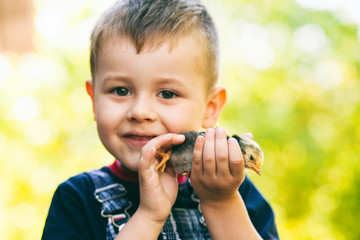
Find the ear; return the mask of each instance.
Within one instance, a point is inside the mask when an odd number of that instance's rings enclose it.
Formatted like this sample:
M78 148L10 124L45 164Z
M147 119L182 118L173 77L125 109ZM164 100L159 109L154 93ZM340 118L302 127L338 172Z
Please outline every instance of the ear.
M91 79L88 79L86 82L86 90L92 101L92 107L94 115L94 118L96 121L95 116L95 105L94 92L93 83Z
M227 98L227 93L225 88L220 86L219 86L215 88L214 88L210 94L210 97L208 101L207 106L205 117L202 124L202 127L206 129L210 128L215 126L220 116L220 114L226 102Z

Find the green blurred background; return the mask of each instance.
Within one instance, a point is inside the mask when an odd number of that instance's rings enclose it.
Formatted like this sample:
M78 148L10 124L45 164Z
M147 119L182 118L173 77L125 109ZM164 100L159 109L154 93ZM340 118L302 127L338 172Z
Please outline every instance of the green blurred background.
M205 1L217 24L221 34L222 61L221 84L226 85L229 91L229 100L218 125L226 127L230 133L252 132L266 154L261 178L249 172L250 177L273 206L281 239L360 239L359 215L360 209L360 165L360 78L359 73L360 51L360 0L208 0ZM115 1L56 0L0 0L0 239L40 239L52 195L58 184L75 174L112 163L113 159L100 144L93 119L90 100L84 88L85 80L90 77L88 61L89 34L98 16Z

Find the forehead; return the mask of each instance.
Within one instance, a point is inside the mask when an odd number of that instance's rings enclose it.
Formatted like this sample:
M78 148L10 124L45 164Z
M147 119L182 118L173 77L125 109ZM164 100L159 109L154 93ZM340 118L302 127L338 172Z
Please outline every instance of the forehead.
M102 72L104 68L119 67L130 64L130 68L137 68L144 71L151 67L158 70L159 73L168 71L167 72L181 73L184 75L190 75L195 76L200 79L206 84L205 55L199 40L191 35L189 36L185 36L175 40L159 40L159 42L151 42L144 45L140 52L136 48L134 42L130 39L126 37L108 37L103 39L99 47L97 65L97 72Z
M150 38L140 49L130 37L124 36L104 36L99 43L97 50L97 59L96 63L98 71L98 65L101 65L108 55L109 51L111 52L115 49L119 49L120 47L137 55L145 54L157 52L162 53L166 56L172 55L179 58L185 58L191 61L192 65L190 66L200 75L204 76L205 84L207 84L208 78L207 62L208 62L206 49L203 37L198 34L195 33L184 36L176 37L163 36L159 36L156 38Z

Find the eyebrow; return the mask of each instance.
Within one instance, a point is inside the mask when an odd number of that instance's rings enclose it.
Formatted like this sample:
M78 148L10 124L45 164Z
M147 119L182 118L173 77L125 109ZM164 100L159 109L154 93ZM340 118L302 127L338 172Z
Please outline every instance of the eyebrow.
M180 86L185 86L181 81L176 78L170 78L172 77L168 78L161 77L159 78L158 79L158 83L161 84L174 84L174 83Z
M103 82L112 81L112 80L121 81L126 81L126 82L131 80L131 77L124 75L110 75L106 76L104 79L103 77Z

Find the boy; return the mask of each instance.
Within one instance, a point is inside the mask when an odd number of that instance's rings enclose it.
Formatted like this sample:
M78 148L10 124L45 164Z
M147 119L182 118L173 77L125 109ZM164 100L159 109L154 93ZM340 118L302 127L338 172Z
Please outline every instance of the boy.
M104 146L117 159L111 166L78 175L61 184L55 192L43 232L43 239L262 239L276 239L277 235L272 210L245 175L244 164L240 148L235 139L226 140L226 131L222 128L213 129L226 100L226 89L216 86L218 71L218 46L216 29L204 6L196 0L127 0L118 2L103 15L93 30L90 61L93 80L86 82L87 91L92 100L95 119L99 136ZM178 133L206 128L206 136L196 139L190 180L177 176L169 166L163 173L154 170L157 164L156 152L184 142L184 136Z

